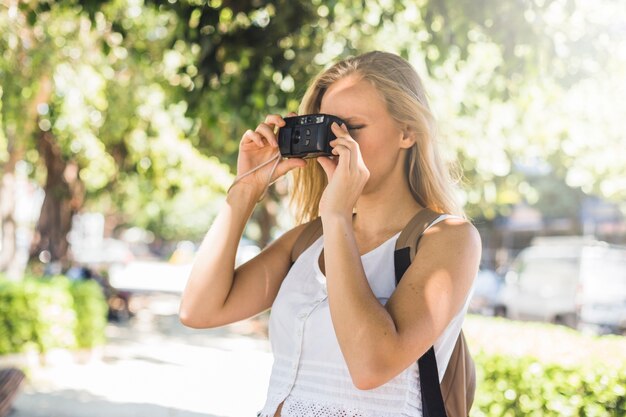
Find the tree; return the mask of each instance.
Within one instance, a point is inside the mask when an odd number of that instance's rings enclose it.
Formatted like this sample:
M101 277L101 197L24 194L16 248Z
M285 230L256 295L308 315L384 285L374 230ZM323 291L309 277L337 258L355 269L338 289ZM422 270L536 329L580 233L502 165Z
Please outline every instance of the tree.
M74 0L55 2L40 0L0 9L0 49L1 110L0 125L0 165L3 174L2 221L4 243L0 264L11 258L11 174L17 160L30 162L34 179L46 186L46 211L39 224L32 256L49 249L53 259L64 259L66 248L64 238L73 213L89 209L101 210L115 224L144 226L166 239L197 238L205 231L231 177L242 132L262 121L266 114L294 111L311 76L337 59L376 48L398 52L417 67L430 93L447 155L460 161L466 180L463 196L470 216L489 220L506 214L511 205L523 200L543 204L544 184L563 184L623 201L623 166L605 157L622 151L619 85L624 85L624 56L611 51L624 49L624 40L618 36L625 11L605 0L600 8L576 1L513 2L452 0L369 2L350 0L299 2L168 1L154 0L143 2ZM265 246L277 228L288 227L277 214L286 189L278 183L255 213L249 234ZM526 167L537 163L555 181L536 182Z
M172 201L172 195L192 187L204 187L207 192L195 194L198 205L210 201L217 190L223 191L232 177L217 160L200 155L184 138L192 126L180 112L186 105L167 101L161 71L150 71L155 61L163 60L164 49L161 35L151 42L130 36L127 42L134 42L131 57L122 43L123 39L103 12L95 13L91 22L78 5L68 3L59 5L43 2L30 9L28 5L13 6L1 15L8 23L9 31L3 32L7 52L2 57L3 114L3 136L9 145L2 169L5 184L16 160L24 158L35 167L42 163L45 175L36 174L45 188L46 196L31 252L32 258L47 250L52 261L66 260L67 235L74 214L90 205L105 208L105 212L114 212L129 200L153 204L151 212L136 207L135 224L155 222L164 215L160 207ZM136 33L167 28L167 18L152 12L139 21ZM106 11L117 19L127 8L112 3ZM24 112L24 98L33 97L32 112ZM123 198L137 189L141 183L141 194ZM109 205L103 202L110 195L114 196ZM3 250L3 256L11 258L10 250ZM11 240L11 233L4 233L5 240ZM176 175L171 175L176 167L181 167ZM6 218L2 226L11 226Z
M0 184L1 210L0 225L2 229L2 252L0 252L0 270L13 269L16 248L15 241L16 225L13 216L15 209L15 170L17 162L26 157L27 151L32 148L34 141L30 138L39 132L37 124L39 105L48 99L50 94L50 79L45 70L49 65L49 56L43 53L32 53L31 45L39 42L39 33L31 30L27 27L24 15L18 10L18 1L12 1L8 8L0 11L0 26L4 28L0 34L0 49L3 53L0 59L0 97L2 101L0 108L0 146L0 163L0 170L2 177ZM41 41L42 51L50 46Z

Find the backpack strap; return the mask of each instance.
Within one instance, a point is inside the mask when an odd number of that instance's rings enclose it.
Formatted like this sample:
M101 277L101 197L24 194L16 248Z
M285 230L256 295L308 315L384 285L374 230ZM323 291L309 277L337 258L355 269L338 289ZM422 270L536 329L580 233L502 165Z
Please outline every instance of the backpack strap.
M423 417L448 417L445 406L439 381L437 364L434 346L431 346L427 352L423 356L418 359L418 365L420 377L420 386Z
M423 208L414 216L401 233L396 242L396 249L394 253L394 262L396 278L396 284L398 284L411 263L417 251L417 247L423 233L441 214L433 211L427 208ZM439 381L438 371L434 346L431 346L425 354L418 359L418 365L420 377L420 388L422 396L422 412L424 417L447 417Z
M396 285L398 284L402 276L414 258L417 251L417 246L422 235L429 225L438 218L441 214L433 211L427 208L423 208L410 220L400 234L396 242L395 248L394 261L396 276Z
M450 416L468 416L474 398L476 386L476 378L475 365L467 346L463 331L461 331L454 348L447 368L441 383L441 389L445 406ZM466 388L462 390L458 389L459 386Z
M26 376L21 369L10 367L12 368L0 369L0 416L8 416L12 409L12 405L18 395L20 386Z

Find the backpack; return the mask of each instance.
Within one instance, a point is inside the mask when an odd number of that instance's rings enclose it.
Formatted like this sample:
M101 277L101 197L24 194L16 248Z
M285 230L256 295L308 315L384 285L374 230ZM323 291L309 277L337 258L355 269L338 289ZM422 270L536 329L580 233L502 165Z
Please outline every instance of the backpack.
M422 412L424 417L468 417L475 393L476 382L475 365L467 346L462 330L458 337L443 378L440 385L434 347L433 345L418 361L422 399ZM425 229L442 213L437 213L425 207L413 217L401 232L396 242L394 257L395 272L397 285L417 252L419 241ZM298 256L320 237L323 233L321 218L317 217L306 225L294 245L291 255L291 266Z
M0 368L0 417L7 416L13 412L12 404L17 397L19 392L20 385L25 377L24 372L17 368Z

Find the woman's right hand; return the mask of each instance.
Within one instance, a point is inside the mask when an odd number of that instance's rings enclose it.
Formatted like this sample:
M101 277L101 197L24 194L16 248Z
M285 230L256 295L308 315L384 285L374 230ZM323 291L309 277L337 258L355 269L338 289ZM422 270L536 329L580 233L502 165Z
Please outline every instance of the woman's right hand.
M276 127L281 127L285 125L285 120L279 115L273 114L267 116L264 122L260 123L255 130L248 129L244 134L240 142L237 166L237 175L238 177L252 170L263 163L269 160L279 152L278 141L277 135L274 132ZM306 166L306 161L300 158L285 158L279 162L270 180L267 181L274 163L269 163L256 171L238 180L238 183L244 183L248 186L253 187L259 194L263 193L268 183L271 183L294 168ZM296 116L297 114L292 112L287 116Z

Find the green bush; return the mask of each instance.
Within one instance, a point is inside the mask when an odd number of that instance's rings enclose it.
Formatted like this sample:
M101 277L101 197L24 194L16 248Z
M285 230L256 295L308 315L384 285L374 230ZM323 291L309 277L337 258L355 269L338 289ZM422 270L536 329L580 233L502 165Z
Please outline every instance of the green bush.
M468 316L464 329L476 364L477 374L477 389L471 417L572 416L626 416L626 338L615 336L589 336L561 326Z
M35 280L27 280L26 285L31 296L29 302L31 308L38 312L37 320L35 326L35 340L41 353L54 348L72 348L76 346L76 339L74 333L76 325L76 312L73 308L73 301L68 280L60 276L51 278Z
M30 345L34 345L37 337L36 332L38 317L38 311L31 307L32 290L29 294L29 286L24 283L15 283L4 281L0 276L0 354L19 352L26 350Z
M74 302L74 308L77 314L77 321L75 331L76 341L78 348L88 348L105 343L105 329L107 321L107 317L108 307L103 295L102 290L98 283L92 280L87 281L77 281L73 283L71 289Z
M18 282L10 282L0 277L0 354L15 353L21 352L33 346L40 352L46 352L53 348L66 348L70 349L88 347L104 343L104 328L106 324L107 305L98 284L92 281L72 281L62 275L49 278L39 278L27 277Z
M471 417L494 416L520 417L525 416L626 416L626 368L618 369L600 366L572 368L567 368L557 364L544 364L531 357L518 358L491 354L476 354L478 387Z

